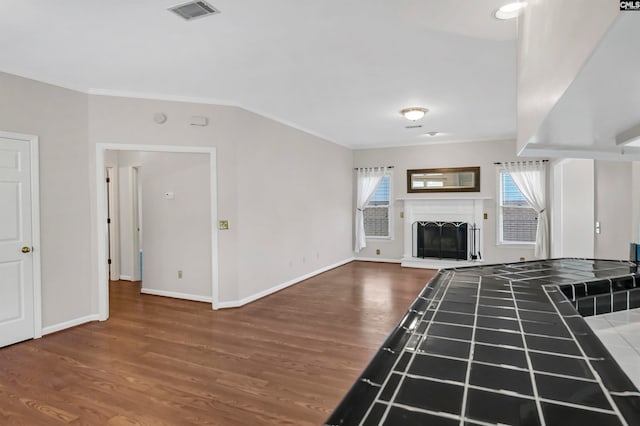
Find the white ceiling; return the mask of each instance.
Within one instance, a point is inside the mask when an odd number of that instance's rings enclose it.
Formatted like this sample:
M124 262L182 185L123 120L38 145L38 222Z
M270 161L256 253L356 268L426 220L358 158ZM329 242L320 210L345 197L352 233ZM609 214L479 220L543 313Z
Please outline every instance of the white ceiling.
M417 144L428 142L516 138L516 21L497 21L491 14L507 0L321 0L208 0L223 13L187 22L166 10L182 1L156 0L1 0L0 11L0 70L92 93L188 100L240 106L352 148ZM405 129L411 123L398 114L402 107L421 106L431 110L419 123L422 129ZM437 137L424 136L429 131L443 132Z
M637 44L640 39L640 14L633 12L624 12L619 15L569 87L558 101L523 152L526 155L539 155L551 157L582 157L621 160L640 160L640 143L636 142L627 145L628 141L640 138L640 81L638 77L640 69L640 51Z

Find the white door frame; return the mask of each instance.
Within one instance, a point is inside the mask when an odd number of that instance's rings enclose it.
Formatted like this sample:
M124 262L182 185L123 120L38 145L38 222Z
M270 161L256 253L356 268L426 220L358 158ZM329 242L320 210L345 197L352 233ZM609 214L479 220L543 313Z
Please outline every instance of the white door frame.
M141 227L142 225L139 220L141 212L140 205L140 196L139 192L140 188L139 175L140 166L131 166L128 168L129 176L129 180L130 208L132 240L132 270L131 277L132 281L139 281L142 279L140 271L140 243Z
M105 177L110 177L109 192L110 197L108 205L109 209L109 215L111 219L111 226L109 235L110 239L108 246L111 250L110 254L107 250L107 258L111 258L111 267L107 266L111 280L115 281L120 280L120 243L119 232L120 228L119 219L119 178L118 167L115 165L109 164L105 166L105 170L110 172L110 176L105 175Z
M211 219L211 246L212 308L217 310L219 306L218 283L218 259L217 192L216 148L212 147L181 146L169 145L140 145L109 143L97 143L96 148L96 169L97 217L97 260L98 264L97 273L99 320L103 321L109 318L109 295L106 251L107 247L106 241L107 237L106 218L105 163L105 150L156 152L192 153L203 153L209 155L210 163L210 197Z
M33 286L34 338L42 338L42 307L41 284L41 264L40 223L39 184L39 136L0 131L0 137L8 139L12 139L29 143L30 147L30 164L31 162L30 185L31 204L32 250Z

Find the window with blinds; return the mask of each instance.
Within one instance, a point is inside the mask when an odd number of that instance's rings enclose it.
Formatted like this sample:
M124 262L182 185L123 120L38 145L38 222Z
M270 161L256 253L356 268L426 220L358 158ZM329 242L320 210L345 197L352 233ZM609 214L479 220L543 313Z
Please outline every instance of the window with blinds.
M374 194L365 208L363 212L364 216L364 221L365 235L369 238L390 238L390 220L391 190L390 176L383 177Z
M499 237L499 243L508 244L534 244L536 239L537 219L537 212L531 208L511 178L508 172L500 171L500 184Z

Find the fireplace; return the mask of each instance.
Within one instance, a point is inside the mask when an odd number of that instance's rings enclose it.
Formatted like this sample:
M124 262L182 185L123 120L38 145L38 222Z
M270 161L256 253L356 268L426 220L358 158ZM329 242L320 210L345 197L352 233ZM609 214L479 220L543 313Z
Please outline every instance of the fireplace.
M435 269L476 265L482 261L481 253L483 246L484 201L490 197L457 195L430 197L413 197L403 198L404 210L403 232L404 246L402 266ZM428 245L423 239L420 253L418 249L418 235L417 228L419 223L433 223L422 230L422 238L427 237ZM433 234L441 239L439 243L430 241ZM462 228L454 226L457 224L466 224ZM437 226L446 223L452 224L445 226ZM466 231L466 238L462 235Z
M413 223L412 227L415 240L413 257L464 260L468 260L468 225L464 222L417 221Z

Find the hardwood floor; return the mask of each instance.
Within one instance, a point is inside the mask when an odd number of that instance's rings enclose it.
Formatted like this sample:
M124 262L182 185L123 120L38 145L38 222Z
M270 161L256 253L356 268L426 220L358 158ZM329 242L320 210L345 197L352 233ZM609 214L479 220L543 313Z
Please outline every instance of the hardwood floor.
M112 282L110 288L111 315L108 321L87 324L23 343L0 349L0 424L50 425L55 424L100 425L181 425L197 424L228 425L288 424L295 425L318 424L324 422L362 371L384 339L435 271L405 268L395 264L352 262L241 308L212 311L209 304L139 294L140 283Z

